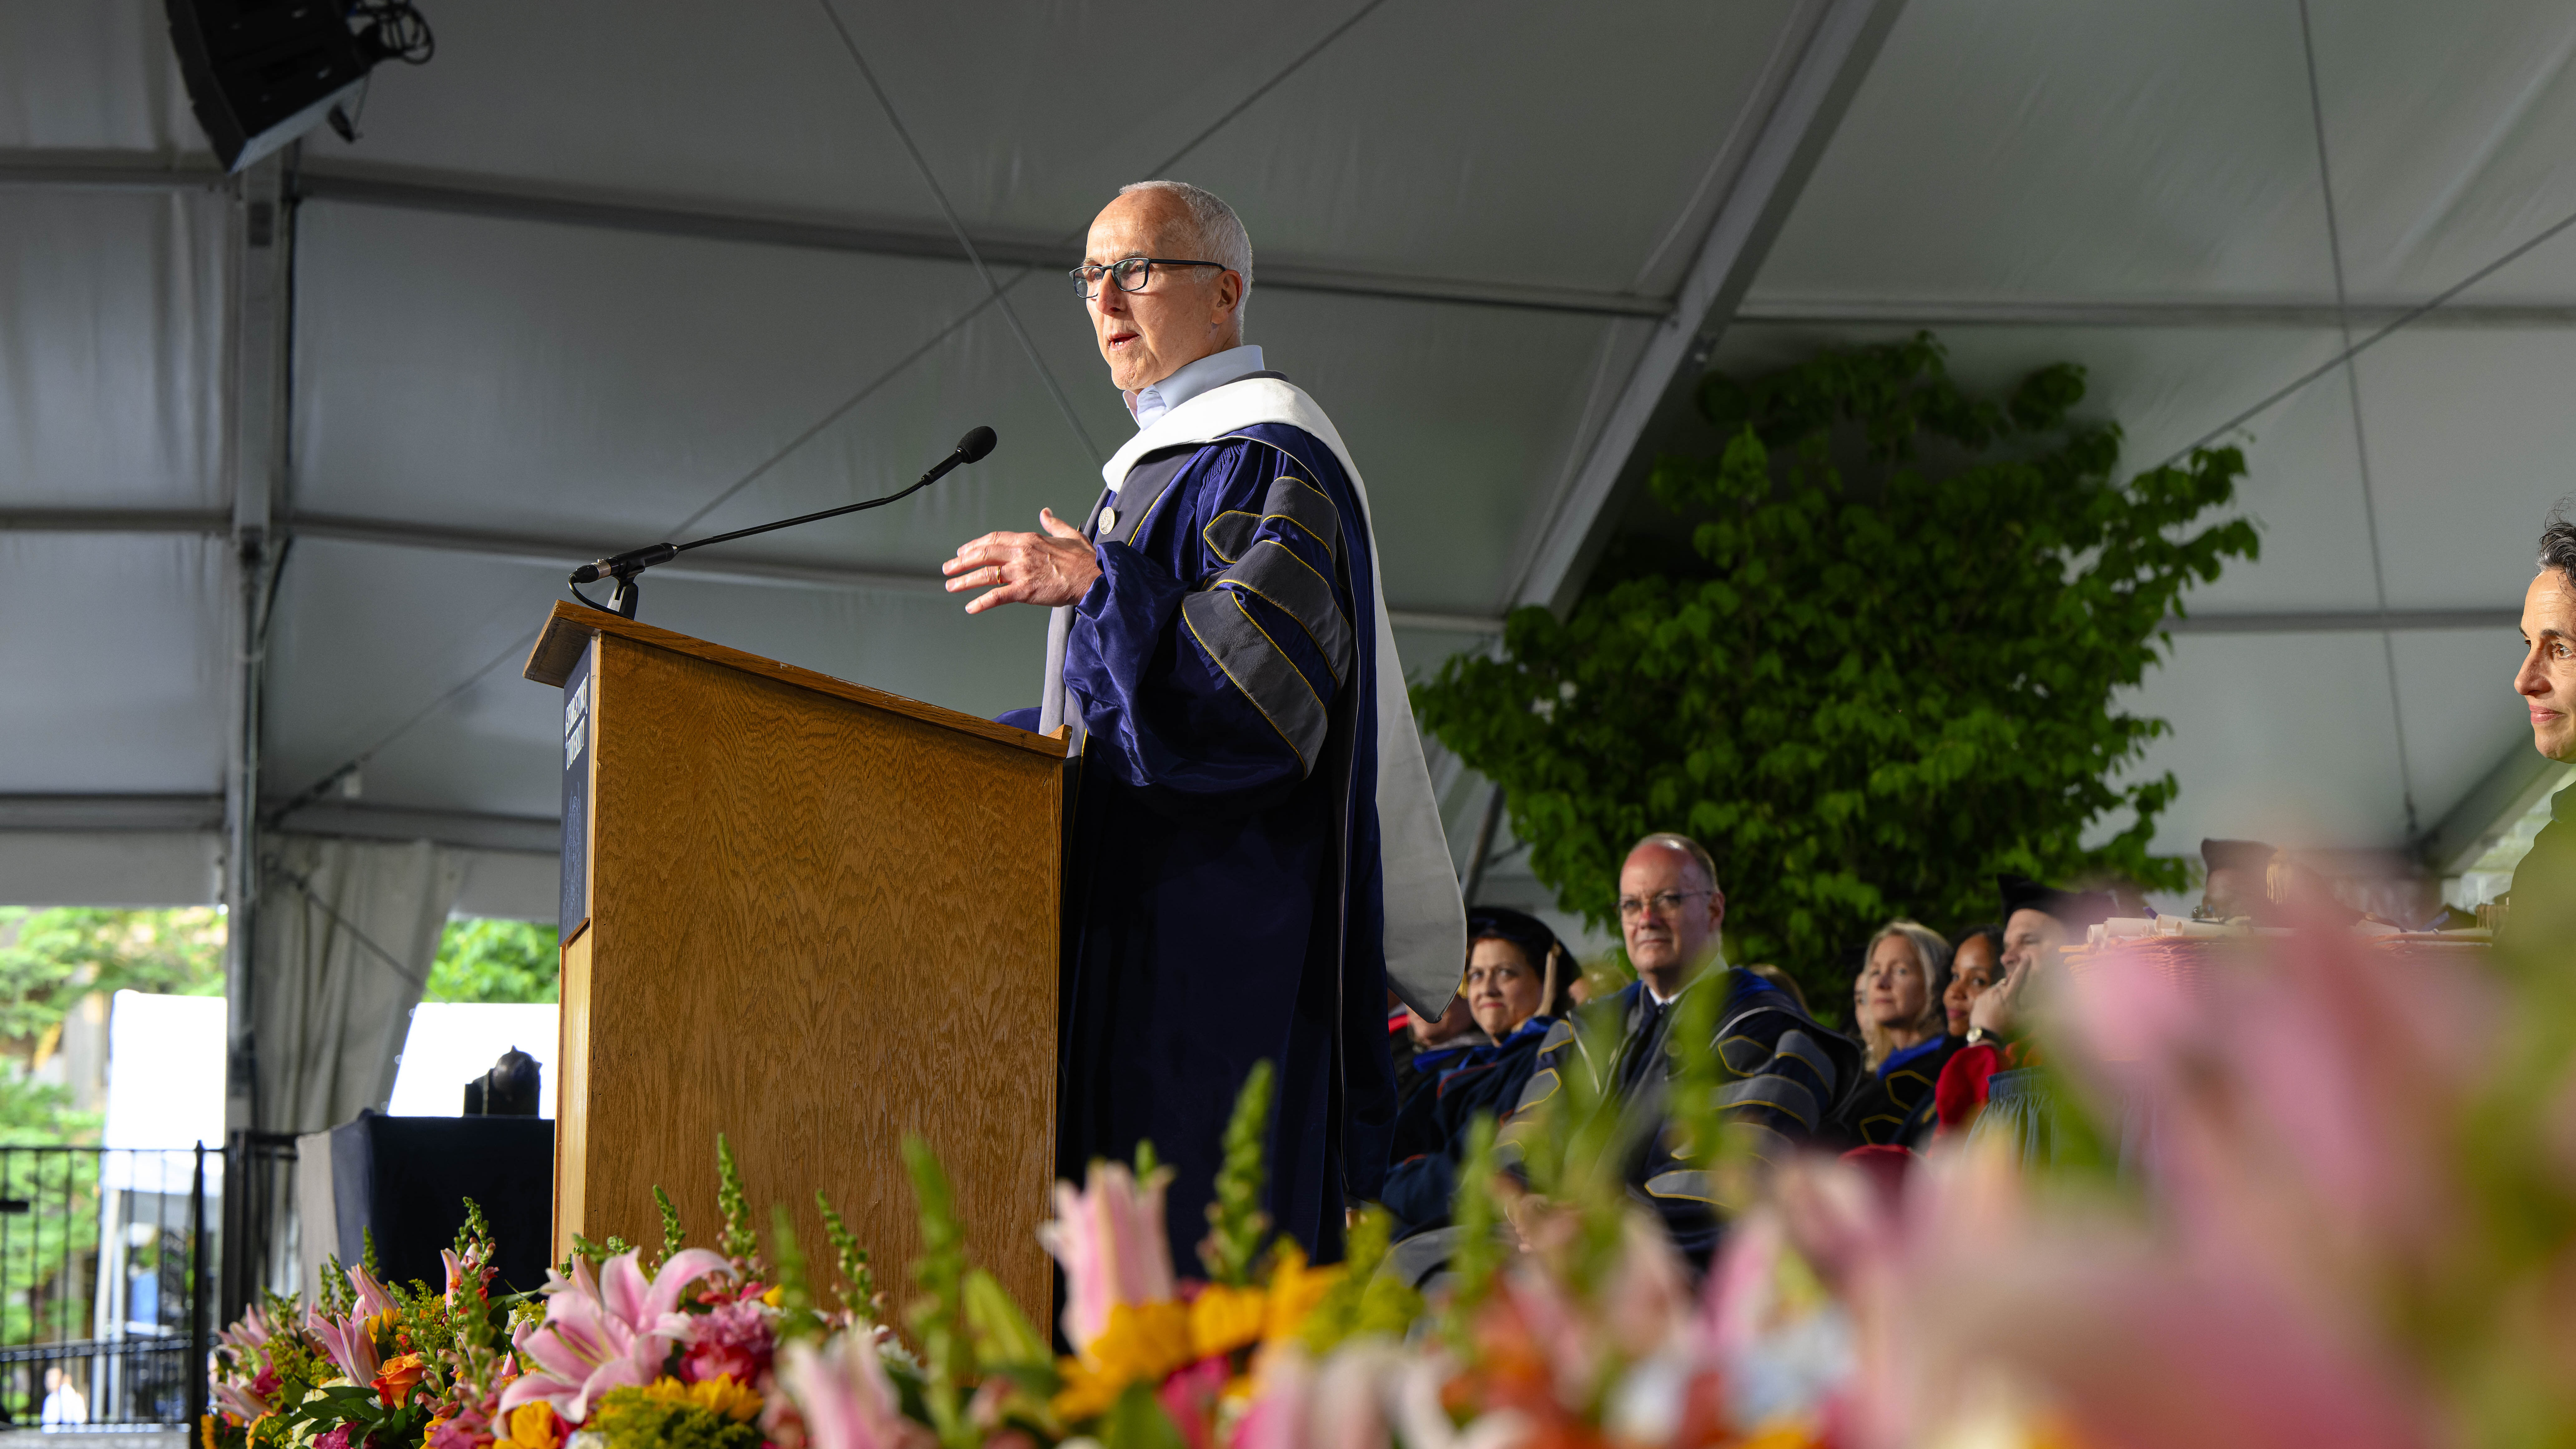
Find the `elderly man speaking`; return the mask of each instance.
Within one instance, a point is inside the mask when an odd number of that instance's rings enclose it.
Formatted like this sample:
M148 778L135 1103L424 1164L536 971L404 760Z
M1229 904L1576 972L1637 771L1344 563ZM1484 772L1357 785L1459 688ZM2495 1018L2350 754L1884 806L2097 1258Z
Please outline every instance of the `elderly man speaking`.
M1465 918L1384 609L1366 493L1346 446L1321 408L1241 340L1253 259L1246 229L1226 203L1193 185L1154 180L1127 187L1096 217L1074 279L1108 367L1140 429L1102 469L1107 488L1082 530L1042 509L1040 533L989 533L944 564L949 591L982 590L967 611L1021 602L1053 608L1042 705L1004 718L1041 731L1070 726L1081 755L1065 902L1068 924L1060 1013L1059 1164L1072 1177L1093 1157L1127 1157L1144 1138L1177 1170L1166 1214L1176 1265L1194 1261L1231 1099L1257 1060L1278 1068L1267 1211L1321 1261L1339 1258L1345 1206L1379 1194L1395 1102L1383 1028L1387 988L1431 1018L1442 1013L1463 970Z

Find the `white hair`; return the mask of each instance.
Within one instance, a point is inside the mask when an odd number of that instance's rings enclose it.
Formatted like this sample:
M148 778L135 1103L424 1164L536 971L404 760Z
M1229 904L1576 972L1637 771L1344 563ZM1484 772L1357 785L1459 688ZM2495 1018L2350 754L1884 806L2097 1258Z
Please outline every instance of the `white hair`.
M1119 196L1142 192L1158 193L1176 200L1187 215L1191 235L1188 240L1196 255L1189 259L1215 261L1238 274L1244 291L1234 311L1239 325L1243 317L1253 279L1253 252L1246 227L1231 207L1216 195L1199 187L1178 180L1158 179L1129 184L1120 189Z

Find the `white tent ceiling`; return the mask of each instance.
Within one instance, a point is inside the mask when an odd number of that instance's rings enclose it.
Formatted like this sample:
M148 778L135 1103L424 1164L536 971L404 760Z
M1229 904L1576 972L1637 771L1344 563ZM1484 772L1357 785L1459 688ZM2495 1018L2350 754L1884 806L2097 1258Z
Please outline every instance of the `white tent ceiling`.
M541 850L555 809L554 701L515 665L570 561L839 503L906 481L977 422L1000 430L995 457L899 507L704 554L646 579L646 619L906 694L990 714L1032 697L1042 624L1031 610L967 619L930 579L956 541L1088 505L1098 460L1129 428L1056 265L1117 183L1169 171L1230 197L1260 249L1251 337L1333 411L1368 474L1406 664L1424 672L1516 603L1557 598L1619 512L1696 359L1744 370L1930 326L1968 378L2000 384L2045 361L2082 361L2142 467L2201 437L2343 348L2314 116L2321 114L2356 338L2576 212L2576 10L2530 0L2456 6L2317 0L2314 113L2298 0L2151 5L2030 0L1747 0L1580 9L1384 0L1316 7L840 6L884 106L815 0L725 6L422 0L440 43L430 66L380 71L356 147L319 135L295 162L285 419L269 455L242 403L246 202L205 158L153 6L130 0L16 0L0 9L0 671L0 898L158 899L204 875L243 677L234 535L240 482L274 461L273 530L287 545L261 677L263 791L273 805L361 756L363 795L304 810L295 825ZM2136 704L2175 723L2149 764L2182 780L2165 846L2220 832L2377 847L2484 826L2521 784L2510 616L2576 433L2576 235L2546 242L2439 310L2246 424L2264 557L2191 598L2195 621ZM906 136L1027 330L1026 348L957 245ZM1451 830L1465 851L1483 792L1456 779Z

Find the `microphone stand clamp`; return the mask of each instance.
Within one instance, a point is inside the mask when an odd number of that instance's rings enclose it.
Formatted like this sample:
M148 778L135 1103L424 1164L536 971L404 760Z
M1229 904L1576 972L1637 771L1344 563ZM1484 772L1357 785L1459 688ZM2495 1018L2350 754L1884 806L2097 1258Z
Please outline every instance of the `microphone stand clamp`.
M569 581L572 593L585 604L630 620L635 619L640 600L640 586L636 579L645 569L674 559L681 549L667 541L635 549L581 566L572 571ZM582 592L579 586L603 578L614 579L614 586L608 603L602 605Z

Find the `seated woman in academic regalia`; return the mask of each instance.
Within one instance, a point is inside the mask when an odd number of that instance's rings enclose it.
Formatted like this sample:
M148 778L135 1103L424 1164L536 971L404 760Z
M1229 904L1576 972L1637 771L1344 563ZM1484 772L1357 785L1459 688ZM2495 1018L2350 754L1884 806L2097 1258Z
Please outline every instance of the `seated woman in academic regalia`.
M1524 1092L1550 1027L1572 1008L1568 992L1578 972L1548 926L1521 912L1501 907L1478 907L1469 912L1470 955L1461 993L1477 1025L1491 1041L1463 1054L1426 1090L1417 1090L1398 1113L1392 1164L1382 1200L1407 1234L1446 1222L1473 1120L1480 1112L1504 1119Z
M1947 1060L1963 1043L1946 1030L1952 947L1935 932L1912 921L1900 919L1883 926L1871 939L1858 989L1859 1022L1872 1074L1843 1109L1838 1126L1852 1145L1911 1147L1928 1138L1936 1122L1932 1110L1933 1089Z
M1438 1077L1461 1063L1467 1053L1492 1041L1477 1025L1464 994L1455 997L1438 1020L1426 1019L1406 1007L1389 1013L1389 1042L1399 1103L1399 1121L1407 1105L1435 1090Z

